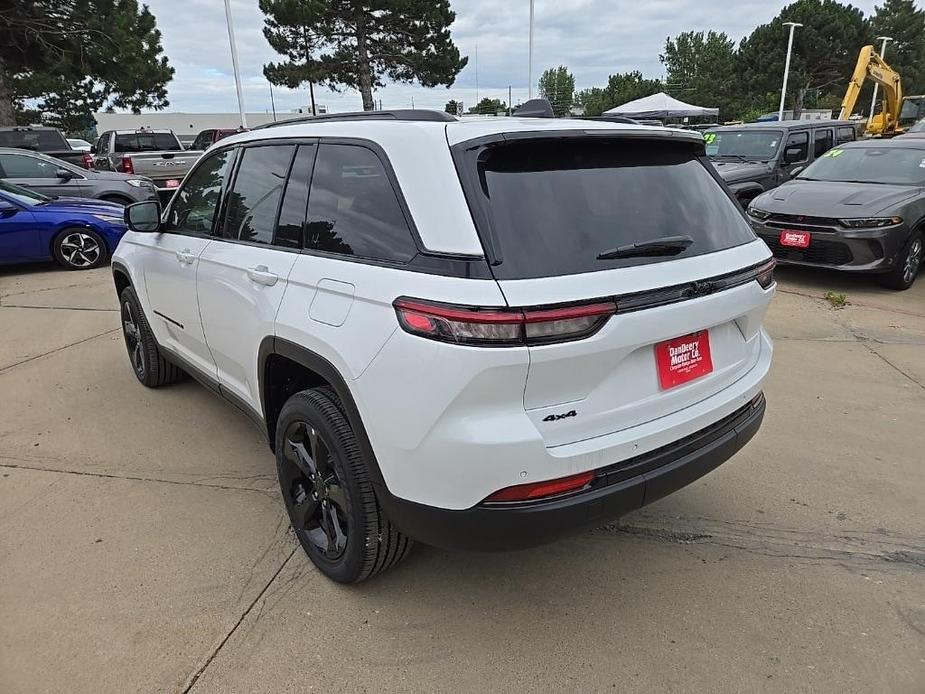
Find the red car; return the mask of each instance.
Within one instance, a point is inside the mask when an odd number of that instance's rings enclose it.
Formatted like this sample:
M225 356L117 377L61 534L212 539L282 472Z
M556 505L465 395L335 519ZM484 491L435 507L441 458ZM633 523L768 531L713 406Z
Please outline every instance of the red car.
M231 135L246 131L248 129L239 127L234 129L210 129L202 130L197 136L189 148L191 150L203 150L222 139Z

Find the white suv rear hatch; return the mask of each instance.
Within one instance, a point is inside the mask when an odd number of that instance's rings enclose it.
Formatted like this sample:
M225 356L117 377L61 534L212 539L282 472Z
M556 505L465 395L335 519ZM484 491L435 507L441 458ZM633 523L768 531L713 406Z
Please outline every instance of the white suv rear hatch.
M482 148L476 156L478 191L469 183L467 195L493 263L493 272L510 306L522 307L566 305L589 301L616 301L615 312L594 335L580 340L528 347L530 360L523 403L549 447L614 433L679 411L729 387L756 365L760 350L760 327L773 292L761 284L770 285L769 250L757 240L736 204L726 195L702 154L702 144L690 140L603 138L599 136L527 139ZM659 245L632 248L656 240Z

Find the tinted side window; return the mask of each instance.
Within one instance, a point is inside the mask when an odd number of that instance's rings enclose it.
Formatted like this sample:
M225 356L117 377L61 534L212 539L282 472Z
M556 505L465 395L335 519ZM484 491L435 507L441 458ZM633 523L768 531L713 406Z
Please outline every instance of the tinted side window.
M804 161L807 159L809 150L809 138L807 132L793 133L788 137L786 149L796 148L800 149L800 156L798 161Z
M363 146L321 144L316 159L309 202L306 247L321 251L395 262L408 262L417 252L412 235L394 190L381 161L375 153Z
M855 139L855 132L854 128L850 127L841 127L837 129L837 143L840 144L847 142L854 141Z
M228 210L221 237L267 244L272 243L278 208L295 148L294 144L251 147L244 149L233 187L228 196Z
M0 158L0 168L5 178L44 178L51 179L56 178L55 173L58 168L54 163L46 161L33 157L17 155L3 154Z
M203 131L196 137L191 146L191 149L196 150L202 150L207 148L211 143L211 131Z
M814 157L819 157L834 146L834 135L832 129L821 129L815 131L814 138Z
M314 161L316 149L316 145L304 145L299 147L288 180L280 209L279 219L277 224L274 245L291 248L300 248L302 244L302 237L305 224L312 168Z
M232 149L212 154L196 168L175 195L165 226L165 231L188 231L208 234L211 230L216 211L221 195L223 180L232 155Z

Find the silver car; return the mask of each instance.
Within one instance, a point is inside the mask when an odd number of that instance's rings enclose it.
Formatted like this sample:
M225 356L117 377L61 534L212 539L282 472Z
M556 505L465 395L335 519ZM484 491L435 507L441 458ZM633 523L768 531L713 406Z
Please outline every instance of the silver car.
M0 180L25 187L51 197L72 197L93 198L126 205L135 202L157 199L157 191L152 181L146 177L113 172L87 170L55 158L35 152L12 148L0 148Z

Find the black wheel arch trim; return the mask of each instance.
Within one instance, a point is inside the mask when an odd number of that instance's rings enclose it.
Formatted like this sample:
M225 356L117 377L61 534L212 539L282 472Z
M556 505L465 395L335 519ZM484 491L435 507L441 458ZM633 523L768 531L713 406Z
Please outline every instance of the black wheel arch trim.
M280 337L268 336L261 343L258 354L258 372L261 407L266 425L266 432L271 448L275 450L275 422L267 410L266 395L266 368L269 357L275 354L286 358L321 376L336 391L345 415L352 428L367 467L371 482L380 492L386 489L383 476L355 401L348 385L338 369L324 357L300 345Z

